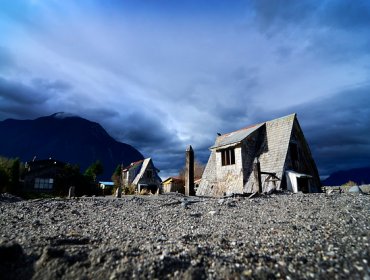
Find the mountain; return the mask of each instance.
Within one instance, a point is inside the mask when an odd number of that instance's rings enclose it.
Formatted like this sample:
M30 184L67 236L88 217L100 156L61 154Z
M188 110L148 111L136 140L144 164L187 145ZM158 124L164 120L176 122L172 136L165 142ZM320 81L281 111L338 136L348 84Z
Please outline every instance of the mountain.
M102 162L104 169L104 173L99 179L110 180L112 174L118 164L128 165L132 162L143 159L143 155L133 147L127 144L116 141L106 132L100 124L75 116L63 113L57 113L50 116L42 117L32 120L22 120L8 119L0 122L0 155L7 157L18 157L23 161L30 161L36 156L37 159L55 158L55 159L73 164L78 164L81 168L82 172L91 164L97 160Z
M351 180L352 181L356 182L358 184L370 184L370 167L364 167L362 168L358 168L342 171L338 171L333 173L326 179L322 181L322 184L328 186L339 186L344 184Z

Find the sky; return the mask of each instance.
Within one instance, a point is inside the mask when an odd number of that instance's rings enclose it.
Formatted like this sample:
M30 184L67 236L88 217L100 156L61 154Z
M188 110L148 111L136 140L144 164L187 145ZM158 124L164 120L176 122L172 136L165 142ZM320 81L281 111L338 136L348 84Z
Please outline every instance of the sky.
M322 178L335 171L370 165L370 1L353 0L296 0L232 0L143 1L85 0L0 0L0 121L8 118L31 119L59 112L74 114L100 123L116 140L133 145L146 157L152 157L156 166L161 170L161 177L175 175L184 164L186 147L191 144L197 160L206 164L217 133L226 133L253 124L296 113Z

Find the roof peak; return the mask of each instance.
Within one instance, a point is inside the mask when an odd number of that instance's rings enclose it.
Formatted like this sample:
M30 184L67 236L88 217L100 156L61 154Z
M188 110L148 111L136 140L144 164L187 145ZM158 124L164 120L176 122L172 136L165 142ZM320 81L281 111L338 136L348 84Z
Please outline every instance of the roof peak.
M264 125L268 123L272 123L277 121L281 121L281 120L294 118L296 117L296 113L295 113L288 115L284 116L268 121L263 122L245 127L222 135L218 136L215 143L210 149L218 148L225 148L231 145L234 145L238 143L243 140Z
M272 122L278 120L287 118L292 117L296 117L297 114L295 113L291 113L291 114L276 118L271 120L265 121L258 123L253 124L230 132L223 134L217 137L223 137L239 131L250 129L256 126L259 126L264 124L268 122Z

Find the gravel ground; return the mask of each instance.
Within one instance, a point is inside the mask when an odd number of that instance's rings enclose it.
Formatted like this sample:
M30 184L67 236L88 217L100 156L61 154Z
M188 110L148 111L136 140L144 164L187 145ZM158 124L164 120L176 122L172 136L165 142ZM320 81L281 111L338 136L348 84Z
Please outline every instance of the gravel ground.
M221 199L192 197L187 199L180 194L154 196L128 196L121 199L104 198L48 199L22 201L10 196L0 195L0 279L155 279L354 279L370 279L370 249L370 196L357 194L281 194L252 198L229 198Z

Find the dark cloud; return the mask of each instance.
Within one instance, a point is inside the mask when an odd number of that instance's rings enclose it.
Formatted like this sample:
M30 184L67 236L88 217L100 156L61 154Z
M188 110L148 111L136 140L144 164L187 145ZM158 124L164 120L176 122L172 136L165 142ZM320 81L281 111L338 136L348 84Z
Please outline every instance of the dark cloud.
M37 104L45 102L45 94L39 92L35 89L19 82L14 82L0 77L0 98L5 102L16 103L20 104L29 105Z
M366 166L370 165L370 140L369 136L370 128L370 90L370 85L364 86L343 91L326 98L320 99L274 113L271 118L277 117L294 112L297 112L300 123L304 133L309 143L321 175L328 175L334 171ZM263 113L256 118L261 119Z
M32 118L50 114L60 110L61 105L58 107L50 105L60 92L63 92L71 88L67 83L58 80L54 81L50 81L42 79L36 79L32 81L31 85L0 77L0 119L11 117L16 118Z
M33 88L25 85L21 83L7 80L0 77L0 119L3 119L11 117L14 118L31 118L35 117L39 115L39 110L43 112L45 110L43 107L44 104L50 97L38 92Z
M306 54L320 55L323 59L335 61L344 61L359 57L364 53L370 53L370 2L365 0L353 1L340 0L316 1L305 0L299 1L276 0L276 1L263 0L252 1L254 5L255 17L255 22L259 27L260 31L267 35L270 38L279 38L279 40L301 42L295 47L298 48L304 46ZM279 58L288 58L292 53L292 48L288 49L284 48L278 48L276 53Z
M273 1L267 0L252 0L255 12L255 17L260 28L260 30L265 32L269 35L273 35L273 33L280 32L284 28L288 26L293 25L297 26L310 19L311 15L317 11L320 5L316 2L312 1L278 0Z
M256 0L252 1L255 12L255 18L263 31L269 32L270 36L274 32L279 32L288 27L293 27L300 28L304 22L305 28L309 28L321 26L323 27L345 29L350 31L354 29L368 29L370 22L370 2L366 0L351 1L343 0L336 1L336 0L319 1L303 0L299 1L291 0L277 0L273 1L265 0Z
M325 25L329 27L341 28L350 31L354 29L364 29L368 31L370 24L370 2L366 0L349 1L341 0L339 1L326 1L326 4L322 10L320 14L320 23Z

